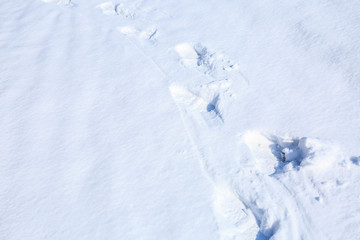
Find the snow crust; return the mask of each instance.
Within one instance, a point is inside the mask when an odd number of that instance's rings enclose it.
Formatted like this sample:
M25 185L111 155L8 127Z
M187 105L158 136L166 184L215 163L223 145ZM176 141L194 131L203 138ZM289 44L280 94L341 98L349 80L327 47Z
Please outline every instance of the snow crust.
M0 11L0 217L0 239L250 239L256 240L321 239L357 239L360 233L360 59L360 18L360 2L353 0L344 2L324 0L306 1L211 1L75 0L3 1Z

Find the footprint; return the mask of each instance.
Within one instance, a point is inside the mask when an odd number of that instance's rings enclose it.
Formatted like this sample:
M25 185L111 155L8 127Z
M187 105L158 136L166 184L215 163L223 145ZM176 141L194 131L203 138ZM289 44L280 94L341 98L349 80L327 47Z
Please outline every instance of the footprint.
M98 5L97 8L100 8L105 15L116 15L125 18L134 20L138 18L150 22L171 18L171 16L165 12L155 8L150 7L146 7L143 1L135 0L123 0L115 2L109 1L105 2Z
M201 44L197 44L193 45L188 43L178 44L175 48L175 50L181 58L180 62L186 67L195 69L205 74L217 79L225 79L229 78L228 72L235 71L238 67L238 65L232 62L223 55L215 52L209 51L207 47L206 47Z
M256 131L248 131L240 137L240 143L245 143L252 157L248 160L253 162L247 163L242 163L242 164L250 167L258 172L266 175L270 175L274 173L277 165L278 165L278 160L273 154L271 150L270 146L274 145L274 142L272 141L264 135Z
M326 170L333 166L333 164L337 159L341 159L341 153L337 146L327 143L322 142L318 139L302 137L303 138L295 137L282 137L266 134L262 134L256 131L248 131L240 136L240 141L244 142L250 150L252 152L256 167L261 173L269 175L288 171L293 169L298 170L302 168L317 170Z
M101 9L103 14L108 15L117 15L116 9L116 5L111 1L107 1L109 2L105 2L98 5L95 7Z
M124 3L120 3L115 5L114 6L114 10L116 14L117 15L122 16L126 18L135 18L136 14L136 5L131 6L123 4Z
M306 140L306 138L284 138L273 135L266 135L256 131L248 131L241 136L240 137L240 141L246 144L247 148L251 151L253 161L252 166L260 173L268 175L276 174L298 168L305 157L310 154L304 143Z
M202 96L191 91L179 85L174 84L170 86L170 91L173 98L183 110L190 114L189 117L194 120L206 123L210 128L217 127L221 126L223 123L223 119L219 107L219 95L216 95L216 93L211 94Z
M128 4L120 3L117 4L111 1L107 1L109 2L105 2L98 5L96 7L102 10L103 14L108 15L117 15L122 16L126 18L135 18L136 14L137 4L133 3Z
M144 30L131 26L122 26L117 28L119 32L120 32L125 35L131 37L135 37L138 39L142 40L146 40L151 43L154 44L157 42L156 36L158 32L157 28L149 28Z
M259 233L259 228L257 224L257 221L250 209L245 206L231 191L224 188L219 188L219 187L215 189L214 212L216 217L219 229L220 239L255 239Z
M250 171L252 169L259 173L270 177L276 180L275 182L283 186L293 195L308 195L307 199L313 199L321 203L325 202L328 195L332 193L336 187L346 187L347 185L345 181L338 179L343 179L342 170L336 170L336 167L341 166L343 159L342 153L336 145L326 142L321 141L318 139L304 137L300 138L296 137L291 138L265 134L255 131L249 131L240 136L240 142L245 144L249 150L251 157L246 159L251 163L243 163ZM336 174L337 178L335 182L333 179ZM356 158L353 158L356 165Z
M246 85L246 80L240 76L235 76L230 75L230 72L236 69L237 65L228 60L223 55L211 52L205 47L200 44L193 45L188 43L182 43L175 46L174 49L178 54L180 58L180 63L186 67L191 69L195 69L205 75L201 80L196 80L193 82L188 82L186 87L183 82L174 84L169 88L175 101L193 109L192 105L182 103L190 101L196 97L198 99L202 99L202 106L195 109L203 116L202 119L211 127L223 125L224 121L224 114L228 105L236 99L237 94L243 92L245 82ZM187 92L185 95L185 89Z
M277 165L275 168L275 174L282 172L287 171L294 169L299 169L300 164L309 153L309 149L306 146L305 141L306 143L306 138L301 138L293 137L295 138L287 137L284 138L273 135L269 137L269 138L272 143L269 147L273 155L277 160Z

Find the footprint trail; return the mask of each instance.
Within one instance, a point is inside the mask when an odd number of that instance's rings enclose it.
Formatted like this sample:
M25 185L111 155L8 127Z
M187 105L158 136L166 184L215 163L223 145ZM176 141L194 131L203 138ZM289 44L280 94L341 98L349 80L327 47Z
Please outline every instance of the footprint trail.
M289 239L323 239L309 218L304 206L296 197L305 187L310 199L317 201L326 200L326 186L305 176L313 169L326 171L339 157L336 149L315 139L290 137L290 138L266 134L256 131L239 132L227 124L227 117L231 114L229 106L233 104L241 105L241 96L248 90L249 82L239 69L239 64L231 60L227 56L200 43L174 43L172 51L178 56L174 60L176 68L175 73L186 73L190 78L182 81L174 80L166 67L161 65L154 54L159 54L158 49L159 33L160 29L151 23L151 15L157 13L156 18L170 17L158 10L142 8L143 1L122 1L121 3L109 1L96 6L105 15L119 19L124 22L117 29L161 74L168 85L170 93L181 115L185 130L198 153L198 157L205 175L214 186L214 195L213 208L218 224L220 239ZM58 3L72 5L72 0L57 0ZM358 156L350 158L354 165L359 165ZM295 187L288 184L287 179L300 183ZM340 186L344 184L338 179L333 185ZM47 3L52 0L42 0Z

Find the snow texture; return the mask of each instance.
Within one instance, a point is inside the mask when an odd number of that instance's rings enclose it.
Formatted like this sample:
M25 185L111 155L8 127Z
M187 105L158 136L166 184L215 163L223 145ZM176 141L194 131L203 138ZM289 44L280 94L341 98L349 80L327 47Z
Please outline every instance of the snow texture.
M170 239L273 240L358 239L360 232L360 59L360 2L353 0L343 2L326 0L304 1L211 1L75 0L3 1L0 11L0 206L0 239Z

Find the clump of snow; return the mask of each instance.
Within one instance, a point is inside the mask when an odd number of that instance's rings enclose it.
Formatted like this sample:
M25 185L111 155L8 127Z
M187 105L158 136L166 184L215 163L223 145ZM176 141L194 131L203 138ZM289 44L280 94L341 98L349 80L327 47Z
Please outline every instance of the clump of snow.
M318 139L302 138L299 143L299 147L303 153L303 159L301 162L301 166L311 168L314 170L325 170L334 166L334 163L339 162L343 159L343 157L338 146L330 144L325 144Z
M176 51L182 59L182 63L187 66L196 66L198 57L198 55L192 45L188 43L183 43L175 46L175 49Z

